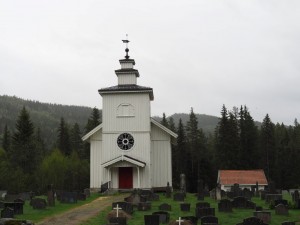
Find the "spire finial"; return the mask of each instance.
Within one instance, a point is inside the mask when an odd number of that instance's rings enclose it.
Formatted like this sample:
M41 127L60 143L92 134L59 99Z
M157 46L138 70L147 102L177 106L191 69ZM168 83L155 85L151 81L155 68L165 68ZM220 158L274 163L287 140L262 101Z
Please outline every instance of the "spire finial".
M126 49L125 50L126 54L125 58L128 59L131 57L128 55L129 50L128 47L129 40L128 39L128 34L126 34L126 40L122 40L124 44L125 42L126 44Z

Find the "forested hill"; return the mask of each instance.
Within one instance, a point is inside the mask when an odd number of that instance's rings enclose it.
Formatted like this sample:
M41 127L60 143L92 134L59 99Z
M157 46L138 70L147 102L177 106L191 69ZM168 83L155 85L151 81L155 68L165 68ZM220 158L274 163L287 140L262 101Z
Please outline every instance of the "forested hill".
M41 135L44 140L47 147L51 147L55 142L57 138L57 132L60 122L62 116L71 127L75 123L79 124L81 131L83 131L88 119L92 112L92 108L79 106L72 106L55 104L43 103L37 101L27 100L22 99L14 96L14 97L3 95L5 96L0 96L0 138L4 130L6 124L11 132L14 132L17 119L22 108L25 107L28 112L29 112L31 120L33 123L35 128L39 127L41 131Z
M215 116L207 115L203 114L199 114L195 113L196 116L198 121L198 128L200 128L206 133L210 133L214 132L215 128L218 123L220 118ZM176 113L168 117L168 118L171 117L174 119L174 122L176 126L178 125L179 121L179 119L181 119L183 124L186 124L189 119L190 115L185 113ZM154 117L157 121L161 121L163 119L160 117Z
M21 110L24 106L29 113L35 128L39 127L41 131L41 135L44 140L47 147L49 148L53 147L58 135L57 131L59 126L61 117L63 117L66 123L71 127L75 123L79 124L83 136L84 132L84 128L92 112L92 108L80 106L72 106L46 103L30 100L26 100L13 96L0 96L0 140L6 124L11 132L14 132L17 119ZM196 114L198 121L199 128L202 128L204 132L213 132L219 120L218 117L200 114ZM180 117L184 125L189 119L189 114L177 113L170 116L172 116L177 127ZM161 117L155 117L156 120L161 121Z

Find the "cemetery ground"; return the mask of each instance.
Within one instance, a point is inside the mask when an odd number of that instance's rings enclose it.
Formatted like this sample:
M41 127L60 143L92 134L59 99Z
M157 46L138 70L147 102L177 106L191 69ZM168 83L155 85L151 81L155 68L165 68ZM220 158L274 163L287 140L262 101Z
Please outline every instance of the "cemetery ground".
M34 209L29 205L29 201L25 201L24 209L24 213L20 215L15 215L16 219L28 220L33 222L37 225L65 224L79 224L83 221L87 220L92 217L94 217L102 210L110 206L113 201L119 201L124 199L128 195L122 195L104 196L94 193L84 201L77 201L77 203L61 203L57 200L54 207L49 207L49 206L45 209ZM46 195L42 197L46 199Z
M79 201L74 204L63 204L56 200L55 207L48 207L43 210L32 209L28 202L25 203L23 215L16 215L16 218L30 220L34 222L38 225L67 224L96 225L101 225L108 224L107 217L108 213L112 210L112 202L123 201L125 197L131 195L128 193L126 194L119 194L112 196L101 196L98 194L93 194L84 201ZM127 222L128 225L139 225L144 224L144 215L150 215L154 212L159 211L158 207L163 203L170 204L172 209L170 212L170 221L176 220L180 217L187 216L195 216L195 206L197 202L204 202L202 201L198 201L196 195L188 193L184 203L190 203L191 207L189 212L181 212L179 204L183 202L174 201L173 198L166 198L164 194L159 194L159 201L151 201L151 210L147 211L139 211L135 208L131 218ZM220 225L234 225L243 221L244 218L253 216L253 209L233 209L233 212L229 213L223 212L218 212L218 202L210 197L205 197L204 201L210 203L210 207L215 208L215 216L218 217ZM258 206L260 206L264 209L271 211L271 221L268 225L281 225L282 222L287 221L296 221L296 224L300 224L300 211L298 210L289 209L289 215L285 216L281 216L275 215L275 210L273 209L269 210L269 205L265 203L265 201L257 197L253 197L252 200ZM286 194L284 198L291 202L292 200L290 195ZM201 224L199 220L197 224Z
M127 225L140 225L144 224L144 215L150 215L154 212L159 211L159 207L162 203L166 203L171 205L171 211L167 211L170 213L170 221L176 220L180 217L189 216L195 216L195 206L197 202L208 202L212 208L215 208L215 216L218 217L220 225L235 225L243 221L243 219L253 216L253 209L233 209L233 212L218 212L218 201L214 200L209 197L205 197L204 201L198 201L196 196L193 194L187 193L187 198L186 196L184 203L191 203L190 212L184 212L180 210L180 203L183 202L174 201L173 198L166 198L164 194L160 194L160 201L152 201L151 210L147 211L139 211L135 208L131 219L127 220ZM300 210L289 209L289 215L283 216L275 215L275 210L270 208L271 214L271 221L268 225L281 225L282 222L287 221L296 221L296 224L300 224ZM109 224L107 217L108 213L113 210L111 205L104 210L99 213L98 216L92 218L81 224L82 225L102 225ZM262 206L265 210L269 209L269 205L265 203L266 202L258 197L253 197L252 201L256 203L257 206ZM283 197L290 202L292 201L291 196L288 194ZM202 224L198 219L198 225Z

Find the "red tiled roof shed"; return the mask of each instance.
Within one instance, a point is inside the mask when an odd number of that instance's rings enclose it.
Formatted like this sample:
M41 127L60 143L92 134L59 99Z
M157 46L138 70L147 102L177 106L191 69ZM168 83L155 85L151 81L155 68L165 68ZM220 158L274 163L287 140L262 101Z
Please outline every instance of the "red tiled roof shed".
M218 177L218 182L222 185L232 185L236 183L238 184L242 184L255 185L257 181L259 185L268 185L268 183L265 175L263 170L219 170Z

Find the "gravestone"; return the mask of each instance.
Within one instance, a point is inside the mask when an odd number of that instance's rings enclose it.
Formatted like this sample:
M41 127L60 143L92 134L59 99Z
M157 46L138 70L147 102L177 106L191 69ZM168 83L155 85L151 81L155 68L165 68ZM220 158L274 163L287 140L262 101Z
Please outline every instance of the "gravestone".
M127 225L127 221L126 217L112 217L110 218L109 219L110 224L111 223L115 223L119 225Z
M180 210L185 212L189 212L190 210L190 203L181 203L180 206Z
M113 202L112 205L112 209L116 207L118 205L121 209L122 207L122 210L128 214L130 214L130 216L133 212L133 205L131 203L125 202Z
M191 221L189 222L193 225L197 225L198 219L196 216L182 216L181 219L185 221Z
M129 197L124 198L124 201L128 202L135 206L139 206L137 205L141 202L146 202L147 200L148 199L144 197L139 194L137 189L134 189L132 193Z
M173 200L176 201L182 201L183 202L185 198L185 194L183 193L175 193L173 196Z
M110 181L103 184L101 184L100 191L101 193L105 192L109 189L110 185L110 182Z
M232 212L232 202L230 200L226 199L222 199L218 204L218 211L221 212Z
M19 198L19 195L17 194L8 194L8 192L5 196L5 202L13 202L14 200Z
M222 196L221 193L221 186L219 183L216 188L216 199L217 201L221 200Z
M47 192L47 198L48 206L52 206L51 207L55 206L55 200L53 188L53 184L49 184L47 188L48 189Z
M236 197L243 195L241 194L241 190L238 183L236 183L232 186L231 190L233 193L233 198Z
M282 194L266 194L265 199L266 203L270 203L269 204L272 202L275 202L275 200L282 200Z
M160 216L158 215L144 215L144 225L159 225L160 221Z
M167 204L168 203L164 203L159 206L159 210L166 211L171 211L171 205Z
M258 218L260 219L265 223L269 223L271 220L271 212L269 211L257 211L253 212L253 215Z
M275 205L276 206L280 204L282 204L286 206L288 206L288 201L284 199L279 199L274 201Z
M258 181L256 181L255 190L255 196L258 197L259 195L259 190Z
M170 214L168 212L162 211L156 211L158 212L153 212L152 215L159 215L159 222L162 223L169 223L170 218Z
M195 211L195 216L199 219L204 216L215 216L215 208L196 208Z
M180 192L185 194L186 192L186 179L185 174L180 174Z
M89 188L85 188L83 193L85 194L87 198L90 197L90 193L91 195L90 190Z
M250 217L245 219L244 218L242 225L264 225L263 221L260 219L256 217Z
M26 201L30 201L34 196L35 195L34 192L23 192L19 194L19 198L20 198L25 201L28 200Z
M286 205L282 204L279 204L275 206L275 214L278 215L288 215L288 207Z
M197 202L196 204L196 208L210 208L210 203L206 202Z
M295 225L295 222L285 221L280 224L282 225Z
M218 218L214 216L203 216L201 219L201 225L206 224L218 224Z
M23 208L24 202L4 202L4 208L8 207L13 209L14 210L14 214L16 215L19 214L23 214Z
M142 202L138 203L138 211L146 211L151 210L151 202Z
M5 207L2 211L1 209L1 218L14 218L14 209L9 207Z
M202 179L198 179L197 184L197 197L198 201L203 200L204 200L204 194L203 185L203 181Z
M249 200L251 200L252 196L252 193L249 189L245 188L244 188L242 192L242 196L243 196Z
M255 211L263 211L263 208L260 206L256 206L255 209Z
M293 198L294 202L296 202L297 203L299 199L299 191L297 190L295 190L293 194Z
M171 198L171 188L169 182L167 182L166 193L166 198Z
M63 203L77 203L77 192L71 192L63 191L61 194L60 198L60 202Z
M239 197L235 197L232 202L233 209L234 208L238 208L251 209L255 209L256 206L255 203L251 202L252 201L247 200L247 198L240 196Z
M47 205L47 203L45 199L39 198L34 198L30 201L30 205L34 208L32 209L45 209Z
M209 193L210 194L210 198L214 199L215 201L216 199L216 189L212 189Z

